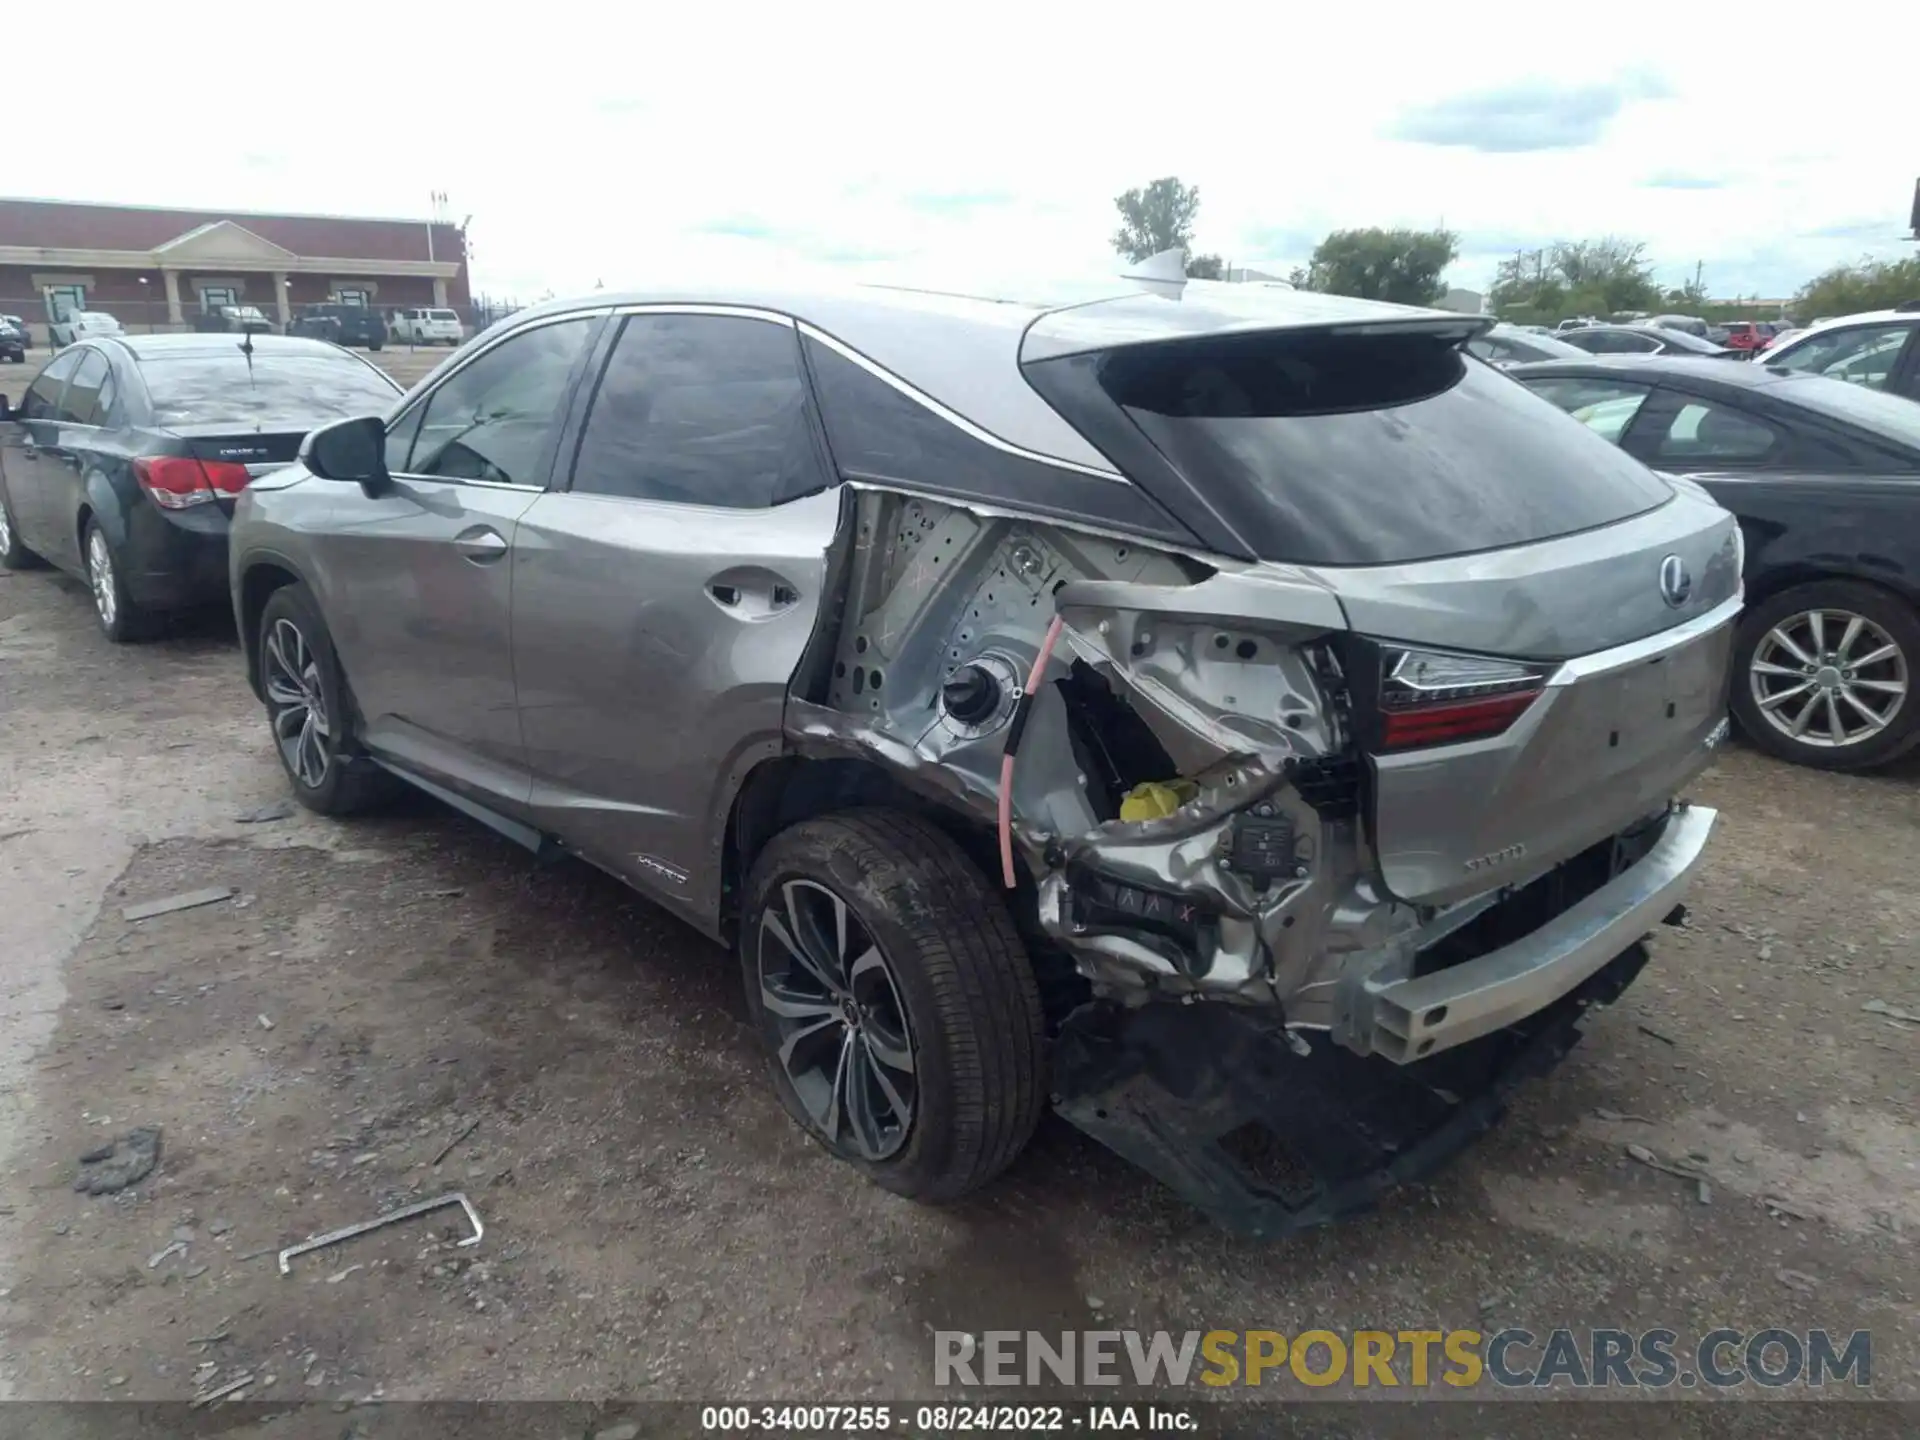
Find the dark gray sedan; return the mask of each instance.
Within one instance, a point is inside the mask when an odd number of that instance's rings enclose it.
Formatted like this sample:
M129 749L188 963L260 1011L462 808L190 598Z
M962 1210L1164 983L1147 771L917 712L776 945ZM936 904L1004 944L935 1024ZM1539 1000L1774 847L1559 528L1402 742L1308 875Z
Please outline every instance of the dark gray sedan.
M1920 744L1920 701L1911 690L1920 671L1920 406L1861 385L1759 365L1728 366L1700 360L1630 357L1595 358L1515 368L1508 373L1651 467L1696 481L1739 518L1745 539L1746 608L1735 647L1734 714L1756 744L1784 758L1819 768L1854 771L1884 764Z
M381 370L333 345L278 336L198 335L108 336L64 348L35 377L15 408L0 395L0 565L16 570L47 562L88 582L104 633L115 642L141 638L165 612L218 603L227 597L227 532L235 498L255 475L293 462L306 432L323 423L387 406L402 392Z

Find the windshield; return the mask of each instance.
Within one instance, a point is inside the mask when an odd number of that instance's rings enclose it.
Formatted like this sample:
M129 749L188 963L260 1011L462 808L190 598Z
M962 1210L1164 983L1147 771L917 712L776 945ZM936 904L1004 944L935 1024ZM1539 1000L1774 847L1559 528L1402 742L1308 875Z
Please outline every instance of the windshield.
M1263 558L1333 566L1395 563L1526 544L1622 520L1666 502L1672 491L1647 469L1497 370L1464 359L1450 340L1431 336L1364 337L1324 335L1278 338L1268 335L1125 349L1114 352L1100 377L1108 394L1195 487L1257 497Z
M174 358L143 358L140 367L160 426L195 425L231 422L250 425L274 421L295 421L310 425L326 420L386 412L400 392L382 373L350 357L254 351L250 374L247 357L236 344L230 356L202 353Z
M449 309L435 309L426 312L428 317L434 320L449 321L458 320L455 312Z

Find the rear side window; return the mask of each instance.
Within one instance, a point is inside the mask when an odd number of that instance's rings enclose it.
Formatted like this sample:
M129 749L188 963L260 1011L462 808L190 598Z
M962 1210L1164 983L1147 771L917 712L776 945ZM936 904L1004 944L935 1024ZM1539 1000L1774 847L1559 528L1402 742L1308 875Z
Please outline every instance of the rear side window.
M1326 565L1365 565L1411 561L1531 543L1619 521L1665 503L1672 490L1648 470L1495 369L1469 364L1443 336L1254 335L1118 349L1104 358L1099 379L1106 393L1196 490L1226 509L1263 558Z
M338 353L288 354L258 348L250 360L236 343L231 352L142 358L140 368L159 426L276 421L316 421L384 413L401 392L377 370Z
M1651 387L1627 382L1586 378L1527 379L1526 385L1610 443L1619 445L1626 430L1651 392Z
M88 350L74 373L61 400L59 418L71 424L99 425L101 390L110 377L110 366L106 356L97 350Z
M574 468L572 487L575 492L731 508L770 507L777 496L803 493L827 483L810 431L797 337L793 328L746 317L643 315L627 319L595 395Z
M1704 465L1708 464L1755 465L1768 459L1781 441L1781 433L1761 418L1721 403L1692 399L1683 404L1658 442L1656 457L1662 463Z

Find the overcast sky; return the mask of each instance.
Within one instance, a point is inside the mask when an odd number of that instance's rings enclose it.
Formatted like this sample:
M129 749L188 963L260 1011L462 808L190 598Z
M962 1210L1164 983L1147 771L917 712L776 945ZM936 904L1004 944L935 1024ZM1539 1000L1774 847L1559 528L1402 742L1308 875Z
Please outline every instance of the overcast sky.
M654 18L654 7L574 6L559 0L471 10L348 3L198 9L192 24L96 24L61 66L83 82L17 115L0 189L21 196L424 218L430 190L447 191L453 220L470 215L476 290L519 299L706 273L826 264L876 276L962 283L1110 267L1115 193L1169 173L1201 187L1197 248L1284 274L1332 227L1444 224L1462 236L1452 283L1482 289L1500 255L1553 240L1611 233L1646 240L1664 281L1679 282L1701 261L1714 294L1786 295L1819 269L1863 255L1899 258L1920 157L1910 85L1892 83L1862 40L1913 25L1913 0L1857 0L1826 27L1816 13L1698 0L1574 7L1510 4L1292 6L1219 0L1183 5L737 3ZM28 143L57 126L59 143Z

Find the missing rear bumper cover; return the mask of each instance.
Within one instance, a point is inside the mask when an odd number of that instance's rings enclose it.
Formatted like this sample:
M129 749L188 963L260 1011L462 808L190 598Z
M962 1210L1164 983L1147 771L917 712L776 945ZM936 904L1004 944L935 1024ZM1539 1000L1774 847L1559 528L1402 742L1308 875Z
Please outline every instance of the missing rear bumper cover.
M1648 957L1636 943L1559 1000L1521 1023L1416 1064L1392 1068L1326 1043L1299 1057L1271 1021L1237 1006L1085 1006L1068 1019L1053 1056L1057 1110L1073 1124L1164 1182L1226 1229L1258 1238L1277 1238L1370 1210L1388 1191L1431 1175L1499 1119L1514 1089L1551 1070L1577 1043L1587 1018L1631 984Z

